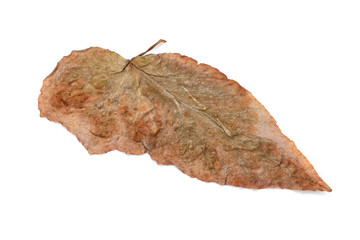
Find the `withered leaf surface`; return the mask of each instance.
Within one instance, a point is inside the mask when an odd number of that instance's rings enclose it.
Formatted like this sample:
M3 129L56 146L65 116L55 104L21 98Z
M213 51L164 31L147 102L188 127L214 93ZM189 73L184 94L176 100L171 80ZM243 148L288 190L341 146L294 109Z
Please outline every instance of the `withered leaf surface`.
M74 51L60 61L53 72L44 80L39 99L39 107L41 116L60 123L73 133L91 154L104 153L115 149L130 154L138 154L149 153L152 158L160 164L173 164L186 174L201 180L249 188L258 188L277 187L290 189L331 191L330 187L320 178L312 166L291 140L282 134L273 118L251 93L216 69L206 64L198 64L196 60L176 53L151 54L143 56L144 53L130 60L125 59L114 52L96 47L80 51Z

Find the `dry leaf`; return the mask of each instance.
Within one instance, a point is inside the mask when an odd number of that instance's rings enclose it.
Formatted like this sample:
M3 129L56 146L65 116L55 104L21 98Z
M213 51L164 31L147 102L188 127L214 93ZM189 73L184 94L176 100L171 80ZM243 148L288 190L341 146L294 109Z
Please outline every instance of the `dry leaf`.
M53 72L44 80L39 99L39 107L41 116L60 123L73 133L91 154L104 153L115 149L130 154L138 154L149 153L152 158L160 164L173 164L186 174L204 181L211 181L223 184L253 188L278 187L292 189L331 191L330 187L321 179L305 157L287 137L282 134L275 121L262 105L248 91L216 69L206 64L198 64L196 60L175 53L152 54L143 56L147 51L130 60L125 59L115 52L95 47L80 51L74 51L60 61Z

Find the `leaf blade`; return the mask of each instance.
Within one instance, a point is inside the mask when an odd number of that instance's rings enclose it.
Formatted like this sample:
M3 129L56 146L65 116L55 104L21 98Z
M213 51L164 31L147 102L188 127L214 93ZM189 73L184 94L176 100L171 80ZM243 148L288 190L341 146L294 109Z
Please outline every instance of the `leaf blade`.
M46 116L50 120L60 122L70 131L76 135L90 153L102 153L116 149L127 153L136 154L147 152L160 164L173 164L186 174L202 180L250 188L276 187L294 189L332 191L319 176L309 162L296 147L294 143L282 134L275 121L262 105L248 91L216 69L204 64L199 64L193 59L177 54L153 54L135 57L129 61L110 51L101 49L94 49L86 51L73 53L67 58L60 61L56 70L45 80L39 100L39 108L42 116ZM98 79L94 80L100 71L102 75Z

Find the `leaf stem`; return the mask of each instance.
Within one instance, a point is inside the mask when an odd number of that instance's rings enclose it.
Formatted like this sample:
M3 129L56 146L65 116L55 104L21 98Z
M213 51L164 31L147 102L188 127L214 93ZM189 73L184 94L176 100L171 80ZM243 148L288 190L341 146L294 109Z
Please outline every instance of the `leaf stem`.
M153 49L158 45L162 43L164 43L167 41L165 40L161 39L159 40L145 51L136 56L136 57L145 55L145 54Z

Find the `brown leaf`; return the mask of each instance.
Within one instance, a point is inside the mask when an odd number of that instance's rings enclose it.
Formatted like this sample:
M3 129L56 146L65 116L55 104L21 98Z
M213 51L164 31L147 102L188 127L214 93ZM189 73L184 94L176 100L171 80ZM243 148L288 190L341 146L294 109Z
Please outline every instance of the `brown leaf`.
M198 64L196 60L175 53L152 54L143 56L147 51L130 60L125 59L115 52L95 47L80 51L74 51L60 61L53 72L44 80L39 99L39 107L41 116L60 123L73 133L91 154L104 153L115 149L130 154L138 154L149 153L152 158L160 164L173 164L186 174L201 180L249 188L259 188L276 187L292 189L331 191L330 187L320 178L312 166L291 140L282 134L275 121L262 105L248 91L216 69L204 64Z

